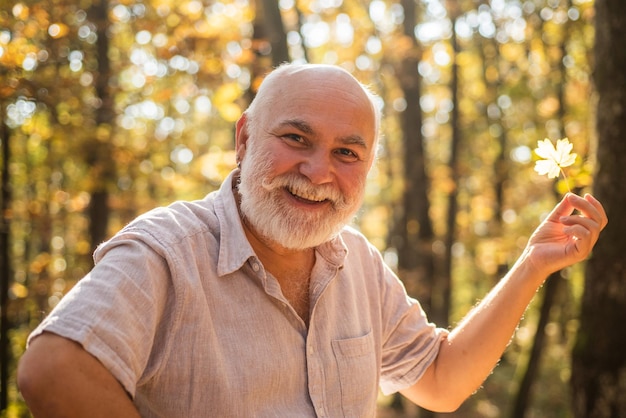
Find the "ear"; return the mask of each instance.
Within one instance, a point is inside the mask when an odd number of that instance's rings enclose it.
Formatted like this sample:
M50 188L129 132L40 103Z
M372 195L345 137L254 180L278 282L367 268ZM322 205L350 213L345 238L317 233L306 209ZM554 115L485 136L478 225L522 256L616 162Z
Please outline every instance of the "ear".
M237 122L236 125L236 157L238 162L242 160L245 154L246 148L246 144L248 139L247 124L247 116L245 112L244 112Z

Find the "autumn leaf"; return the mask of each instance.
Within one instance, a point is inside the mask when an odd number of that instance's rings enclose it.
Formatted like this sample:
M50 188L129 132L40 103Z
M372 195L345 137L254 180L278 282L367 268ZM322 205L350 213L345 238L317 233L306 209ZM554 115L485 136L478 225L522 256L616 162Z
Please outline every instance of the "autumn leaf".
M573 146L567 138L557 140L556 148L548 138L538 141L538 146L534 151L541 159L536 162L534 169L539 175L546 175L550 178L557 178L561 172L565 180L567 178L562 168L572 165L575 161L577 157L577 153L571 153Z

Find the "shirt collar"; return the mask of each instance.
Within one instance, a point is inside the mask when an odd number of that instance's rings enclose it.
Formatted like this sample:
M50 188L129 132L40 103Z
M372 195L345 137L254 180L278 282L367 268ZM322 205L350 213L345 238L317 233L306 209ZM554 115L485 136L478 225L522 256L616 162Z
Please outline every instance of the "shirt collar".
M235 199L234 192L234 183L238 170L234 170L228 176L222 184L216 196L215 205L216 214L219 220L220 234L219 252L217 266L217 274L221 276L231 273L241 268L249 258L256 256L246 237Z
M340 234L335 237L327 242L321 245L316 248L318 255L325 259L328 263L337 267L341 267L348 253L348 248L343 239L342 234Z

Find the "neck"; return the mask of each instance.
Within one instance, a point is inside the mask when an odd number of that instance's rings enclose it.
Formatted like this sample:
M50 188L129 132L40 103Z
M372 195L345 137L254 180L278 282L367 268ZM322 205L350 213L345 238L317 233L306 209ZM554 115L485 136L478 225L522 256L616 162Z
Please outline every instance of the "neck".
M315 260L314 249L312 248L301 250L295 250L286 248L263 237L256 233L255 229L246 222L245 218L243 218L244 231L255 253L268 271L278 277L282 275L281 272L297 269L297 270L310 272L313 266Z

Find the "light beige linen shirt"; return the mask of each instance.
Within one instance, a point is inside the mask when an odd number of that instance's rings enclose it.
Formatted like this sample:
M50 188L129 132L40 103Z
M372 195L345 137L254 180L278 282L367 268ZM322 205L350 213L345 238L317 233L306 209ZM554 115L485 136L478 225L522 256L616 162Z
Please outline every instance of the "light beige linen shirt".
M96 250L96 267L74 287L31 335L30 339L46 330L79 342L114 374L132 397L142 417L375 417L378 389L391 393L414 384L435 358L446 331L429 324L418 302L408 297L400 281L384 263L378 251L357 231L347 227L338 238L317 248L315 265L312 273L310 325L308 329L286 300L276 279L265 270L246 239L232 193L233 172L219 190L199 201L174 203L141 216Z

